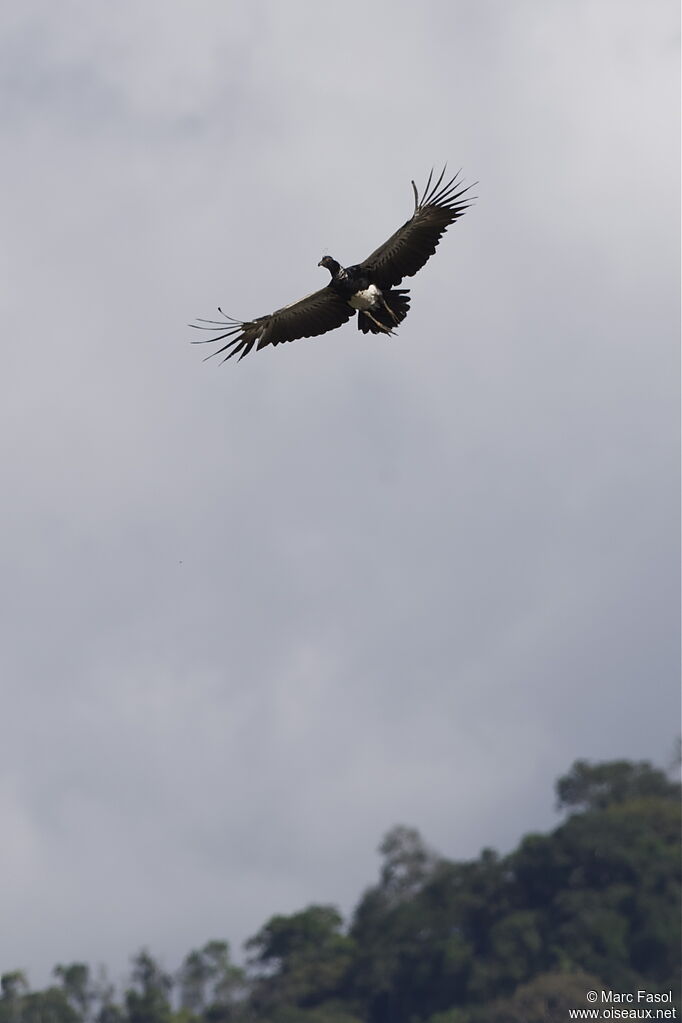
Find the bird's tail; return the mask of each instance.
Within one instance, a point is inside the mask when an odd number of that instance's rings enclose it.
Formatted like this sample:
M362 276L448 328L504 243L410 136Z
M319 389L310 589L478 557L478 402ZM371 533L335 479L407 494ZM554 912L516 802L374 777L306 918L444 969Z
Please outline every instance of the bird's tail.
M358 311L357 328L364 333L370 332L375 333L391 333L395 327L399 325L408 313L410 304L409 291L405 289L391 289L383 292L383 299L386 306L377 304L371 311L371 318L365 311Z

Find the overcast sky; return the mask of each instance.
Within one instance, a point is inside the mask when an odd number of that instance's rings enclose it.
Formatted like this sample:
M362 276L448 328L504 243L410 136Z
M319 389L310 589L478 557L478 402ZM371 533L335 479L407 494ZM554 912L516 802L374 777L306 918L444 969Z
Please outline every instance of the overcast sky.
M189 949L217 936L239 946L272 915L332 901L347 914L378 871L377 846L388 827L409 823L445 856L474 858L485 845L508 851L526 831L555 826L552 783L578 757L671 760L678 724L678 13L674 0L370 0L278 2L22 0L1 13L2 372L2 666L0 970L24 968L37 986L56 962L87 960L123 977L129 956L145 944L172 970ZM326 251L347 265L365 257L412 213L411 182L446 161L476 185L477 204L449 232L412 287L412 310L395 338L364 336L352 322L325 337L267 349L238 363L205 362L186 323L223 307L248 320L327 283L316 263Z

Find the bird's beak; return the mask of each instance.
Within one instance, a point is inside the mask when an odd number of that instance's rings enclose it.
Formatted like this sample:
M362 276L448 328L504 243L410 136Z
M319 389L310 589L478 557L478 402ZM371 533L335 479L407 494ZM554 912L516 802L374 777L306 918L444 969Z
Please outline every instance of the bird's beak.
M323 266L323 264L322 260L320 260L317 265L319 266Z

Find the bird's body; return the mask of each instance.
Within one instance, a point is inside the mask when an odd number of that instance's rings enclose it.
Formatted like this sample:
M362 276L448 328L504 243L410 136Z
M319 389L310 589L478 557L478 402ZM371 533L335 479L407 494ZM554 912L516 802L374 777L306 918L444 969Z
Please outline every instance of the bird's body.
M372 269L362 264L358 264L345 268L331 257L325 255L318 265L326 267L331 274L330 287L354 310L358 311L358 328L364 332L383 333L392 333L392 328L398 325L406 315L409 308L408 291L387 289L385 293L375 281Z
M347 300L352 307L360 311L375 309L379 304L383 294L379 288L374 284L369 284L363 288L362 286L355 290Z
M206 340L216 342L228 339L212 356L229 350L226 359L238 353L240 358L249 353L254 346L258 350L266 346L321 334L340 326L358 312L358 329L364 332L391 334L406 316L410 306L409 291L397 287L405 277L414 275L434 252L443 232L468 209L469 200L461 200L468 188L459 188L457 175L441 187L444 171L432 187L432 173L421 198L414 183L415 208L412 217L362 263L344 267L330 256L324 256L318 265L325 267L332 276L327 286L290 305L251 321L239 321L227 316L219 309L223 321L200 321L201 328L217 335Z

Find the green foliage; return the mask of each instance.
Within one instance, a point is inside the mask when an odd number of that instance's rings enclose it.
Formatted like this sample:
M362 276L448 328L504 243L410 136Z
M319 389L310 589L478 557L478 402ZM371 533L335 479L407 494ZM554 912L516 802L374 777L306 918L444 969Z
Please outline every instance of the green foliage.
M336 1002L325 1003L314 1009L303 1009L290 1006L284 1006L276 1007L266 1016L258 1018L258 1023L364 1023L359 1017L349 1014L348 1010L340 1003Z
M69 1003L82 1019L88 1019L90 1007L93 997L93 993L90 986L90 979L89 968L87 964L77 962L69 965L58 964L53 971L53 975L61 980L63 991Z
M572 813L551 833L526 835L512 854L502 857L487 849L471 862L453 862L433 854L415 829L396 826L382 840L379 881L363 893L348 929L335 906L314 905L294 914L272 916L248 943L248 971L232 963L228 943L215 940L189 952L173 978L144 949L132 959L130 982L120 1001L104 976L94 983L86 963L58 964L53 972L60 985L32 993L22 971L5 972L0 978L0 1023L550 1023L568 1018L568 1009L585 1007L585 992L591 988L679 992L680 940L680 786L649 764L620 761L595 765L579 760L557 784L559 806Z
M0 976L0 987L2 1000L5 1002L14 1002L28 991L28 983L24 972L19 969L14 971L5 973Z
M10 1006L0 1003L0 1020L4 1023L80 1023L81 1018L73 1007L69 1003L64 993L60 988L50 987L43 991L25 993ZM6 1009L10 1010L6 1016Z
M680 784L672 781L661 771L655 768L648 761L634 762L623 760L592 764L585 760L576 760L568 774L559 779L556 784L558 809L603 810L611 805L644 798L680 799Z
M551 835L527 837L513 858L515 875L528 905L540 908L546 921L545 930L554 953L547 967L558 965L576 966L607 979L610 985L623 990L650 985L676 988L678 970L680 885L679 848L680 816L678 799L653 797L625 802L613 801L604 810L575 815Z
M352 959L354 945L352 940L341 933L343 921L335 907L314 905L297 914L272 917L258 933L245 944L252 955L250 962L255 974L252 986L251 1001L259 1013L272 1012L280 1005L302 1008L313 1008L335 996L342 984Z
M173 982L171 977L165 973L146 950L142 950L133 958L131 974L132 984L125 992L125 1004L127 1023L170 1023L171 1009L169 997Z
M547 973L536 976L531 982L519 986L511 997L491 1002L483 1008L461 1013L450 1020L447 1016L431 1018L427 1023L565 1023L570 1009L589 1007L586 996L587 991L604 986L598 978L582 972L570 973Z
M381 870L380 887L384 897L389 901L398 902L416 895L432 872L438 861L436 855L426 846L417 830L400 825L393 828L385 836L379 848L384 860Z
M200 950L194 950L187 955L177 975L177 981L181 1008L192 1014L202 1014L213 1023L229 1020L234 1014L234 1007L242 995L245 983L244 971L231 962L229 945L226 941L211 940Z
M18 970L2 974L0 978L0 1023L80 1023L86 1017L71 1005L64 990L56 987L51 987L39 992L31 992L25 974Z

